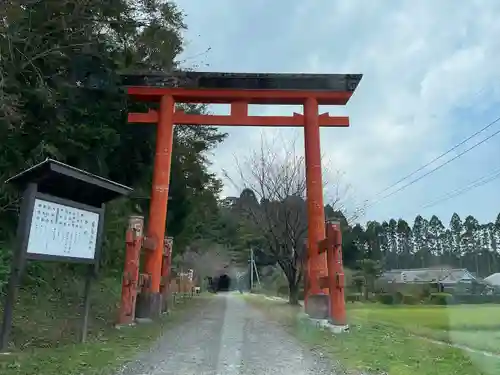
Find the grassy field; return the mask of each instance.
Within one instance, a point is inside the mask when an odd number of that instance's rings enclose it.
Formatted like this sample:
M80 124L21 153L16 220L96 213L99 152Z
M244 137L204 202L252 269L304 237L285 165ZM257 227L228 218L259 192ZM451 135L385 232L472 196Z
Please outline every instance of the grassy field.
M390 326L402 327L406 330L417 335L469 347L474 349L487 351L500 354L500 305L469 305L447 306L385 306L377 304L364 305L360 304L351 307L349 311L352 321L361 323L369 321L375 321Z
M423 308L427 312L431 310L438 316L425 314L419 315L418 307L405 309L382 307L374 305L350 307L349 316L351 327L351 333L336 335L317 329L299 317L301 312L301 308L293 308L283 302L268 300L258 296L247 296L248 302L260 309L271 319L285 326L295 336L308 344L317 351L339 362L349 374L367 373L372 374L407 375L423 374L430 375L491 375L500 373L500 359L477 353L464 352L460 349L432 343L414 336L408 319L413 319L412 327L417 326L432 330L424 323L433 322L442 332L449 332L450 325L443 308ZM464 327L471 327L464 316L461 321Z
M83 286L81 281L71 277L56 284L62 286L57 289L46 286L22 289L15 311L15 319L13 327L13 342L11 354L0 354L0 375L29 374L47 375L52 374L70 375L111 374L115 368L129 359L144 346L149 344L168 326L188 317L190 312L203 303L206 297L198 296L177 304L172 313L155 323L117 329L113 325L115 320L121 287L119 279L107 279L100 281L93 287L91 311L87 344L78 343L81 318L81 297Z

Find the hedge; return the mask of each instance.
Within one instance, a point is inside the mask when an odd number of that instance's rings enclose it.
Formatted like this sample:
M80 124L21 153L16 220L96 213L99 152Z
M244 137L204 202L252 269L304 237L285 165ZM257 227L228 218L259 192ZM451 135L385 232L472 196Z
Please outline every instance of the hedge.
M420 303L422 301L417 297L416 296L409 294L404 294L402 298L402 304L411 305L415 305Z
M429 304L440 305L465 304L477 304L496 303L500 304L500 295L482 295L460 294L455 294L441 292L437 293L431 293L428 298L423 299L416 295L399 292L394 293L383 293L377 294L377 298L378 302L388 305L395 305L399 304L410 305L415 305L420 303L423 301ZM358 300L356 294L346 295L346 301L353 302Z
M439 305L450 305L455 303L455 301L453 295L449 293L431 293L428 300L429 303Z
M380 293L382 294L378 294L377 297L378 301L383 304L390 305L394 304L394 295L389 293Z

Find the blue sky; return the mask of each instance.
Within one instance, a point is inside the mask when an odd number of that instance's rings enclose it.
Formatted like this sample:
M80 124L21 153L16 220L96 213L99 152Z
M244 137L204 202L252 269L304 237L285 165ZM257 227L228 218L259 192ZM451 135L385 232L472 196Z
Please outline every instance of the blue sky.
M347 207L355 207L500 116L500 0L439 1L345 0L257 0L247 1L225 0L178 0L177 4L186 14L186 48L181 58L186 66L199 65L198 70L241 72L363 73L364 77L357 91L346 108L328 108L332 114L348 114L351 119L351 127L347 129L321 129L322 149L326 171L324 178L334 183L337 170L345 173L341 183L350 185ZM428 209L421 209L424 205L444 195L500 168L500 134L433 174L392 196L370 207L361 221L402 217L411 221L418 212L427 218L436 213L446 225L454 211L464 217L472 213L482 222L493 220L500 211L500 179ZM234 158L241 160L253 150L259 148L262 131L256 128L225 128L230 136L212 157L214 171L220 174L222 169L235 170ZM431 167L450 158L500 128L499 123ZM301 108L267 107L253 110L261 113L288 114ZM300 129L279 130L280 137L300 140L302 133ZM226 184L224 195L238 194L231 184ZM276 137L276 130L266 129L265 137ZM334 193L325 189L326 203Z

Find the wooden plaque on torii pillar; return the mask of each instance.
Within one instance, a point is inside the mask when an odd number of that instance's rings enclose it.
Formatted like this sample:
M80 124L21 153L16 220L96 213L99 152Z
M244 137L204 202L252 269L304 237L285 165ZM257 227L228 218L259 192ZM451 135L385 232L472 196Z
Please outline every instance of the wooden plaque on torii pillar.
M153 182L147 231L147 236L155 239L155 249L146 256L145 271L151 275L150 292L152 296L159 295L169 187L171 157L174 125L256 126L281 127L304 127L304 133L307 191L308 219L308 293L317 294L321 292L319 279L327 274L327 262L325 254L318 255L318 243L325 238L325 224L322 182L320 140L319 127L349 127L349 117L331 116L327 113L319 114L318 105L345 105L351 97L362 78L362 74L257 74L235 73L179 72L169 74L157 73L124 75L123 79L129 96L137 101L159 103L159 109L143 113L129 113L128 118L129 123L152 123L157 125L156 150L154 163ZM304 113L290 116L248 116L248 104L281 105L303 105ZM230 104L230 115L189 114L175 108L177 103Z

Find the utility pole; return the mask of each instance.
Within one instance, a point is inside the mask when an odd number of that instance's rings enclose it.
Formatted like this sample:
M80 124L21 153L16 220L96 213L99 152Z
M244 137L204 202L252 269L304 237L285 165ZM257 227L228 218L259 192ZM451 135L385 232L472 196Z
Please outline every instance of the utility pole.
M255 260L254 258L253 264L253 268L254 266L255 273L259 287L261 286L260 279L258 271Z
M254 290L253 289L254 281L254 272L257 279L257 282L259 286L261 285L259 276L258 271L255 260L253 248L250 248L250 291Z
M254 263L254 259L253 248L250 248L250 293L253 289L253 281Z

